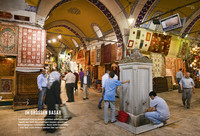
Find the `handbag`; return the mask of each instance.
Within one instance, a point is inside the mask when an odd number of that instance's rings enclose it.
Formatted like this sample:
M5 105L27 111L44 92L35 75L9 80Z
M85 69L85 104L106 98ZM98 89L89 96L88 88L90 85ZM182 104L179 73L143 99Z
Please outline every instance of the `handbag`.
M59 107L61 111L62 117L64 119L68 119L68 121L71 117L71 115L66 105L64 103L63 105Z

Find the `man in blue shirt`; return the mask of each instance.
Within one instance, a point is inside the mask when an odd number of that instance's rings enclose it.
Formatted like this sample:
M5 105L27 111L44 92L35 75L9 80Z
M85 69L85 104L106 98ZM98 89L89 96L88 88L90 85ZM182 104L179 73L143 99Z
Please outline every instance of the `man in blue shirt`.
M46 93L47 85L47 79L45 73L45 69L41 69L40 71L41 73L37 78L38 91L39 95L38 102L38 110L42 110L43 109L44 101L44 97Z
M121 84L128 83L131 81L129 80L122 82L118 80L114 79L113 79L115 75L115 74L112 70L109 74L109 79L107 79L103 85L103 88L102 95L104 99L104 122L107 126L108 122L108 108L110 104L111 110L111 121L112 123L116 122L115 115L115 93L117 86L120 86Z
M158 95L154 92L150 92L149 95L152 100L150 105L149 109L146 110L145 117L150 120L155 124L154 127L155 128L162 127L167 120L168 120L170 116L170 112L167 104L164 99L161 98L157 96Z

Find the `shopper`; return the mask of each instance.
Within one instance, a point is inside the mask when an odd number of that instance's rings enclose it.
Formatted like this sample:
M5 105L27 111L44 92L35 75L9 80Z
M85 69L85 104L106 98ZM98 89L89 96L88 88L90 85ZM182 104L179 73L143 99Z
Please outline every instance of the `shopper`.
M102 77L102 88L104 84L107 79L109 79L109 75L110 71L108 70L106 70L106 72ZM101 109L101 105L103 100L103 97L101 97L99 101L98 108ZM118 80L118 76L115 74L114 78L112 78ZM116 94L118 95L117 89L118 87L116 89Z
M45 69L41 69L40 71L41 73L37 78L38 92L39 95L38 100L38 110L43 110L44 106L44 100L46 92L47 86L47 80L46 76Z
M91 79L89 75L88 76L86 71L85 70L84 75L82 78L83 84L83 100L90 99L88 98L89 94L89 90L91 83Z
M181 93L180 82L180 80L183 78L182 69L181 67L179 70L179 72L177 72L176 77L178 85L178 93Z
M76 72L74 72L75 77L76 77L74 89L76 90L74 91L78 91L78 84L79 74Z
M155 128L162 127L166 122L169 118L170 116L170 112L167 104L164 99L163 100L160 96L159 98L156 93L152 91L152 92L149 93L149 95L152 100L149 108L146 110L145 117L150 120L155 124L154 127Z
M182 93L182 101L184 106L185 106L185 102L187 99L187 109L190 109L191 100L192 96L192 92L195 93L194 88L195 90L195 85L193 80L194 79L190 78L190 73L188 72L186 72L186 76L181 79L180 84L181 89Z
M59 124L58 123L56 119L56 117L57 115L55 111L56 109L55 105L58 104L61 106L62 106L62 102L60 96L60 73L59 73L55 70L54 70L50 73L49 78L49 79L48 83L46 96L45 101L46 106L47 104L47 114L45 118L45 125L45 129L42 129L48 132L52 132L51 133L56 131L56 126L57 128ZM46 127L49 127L48 130ZM50 127L48 126L52 126Z
M68 97L68 101L66 102L74 102L74 88L76 77L72 72L71 70L68 70L68 72L65 77L64 79L66 82L66 92Z
M115 74L112 70L109 74L109 79L107 79L103 85L103 89L102 96L104 99L104 122L107 126L109 120L108 119L108 108L110 104L111 110L111 121L112 123L116 122L115 115L115 93L117 86L120 86L122 84L131 82L129 81L131 80L124 81L122 82L118 80L114 79L113 79Z
M83 89L83 83L82 79L84 79L82 77L84 76L84 72L83 72L81 67L79 74L80 79L81 83L81 89Z

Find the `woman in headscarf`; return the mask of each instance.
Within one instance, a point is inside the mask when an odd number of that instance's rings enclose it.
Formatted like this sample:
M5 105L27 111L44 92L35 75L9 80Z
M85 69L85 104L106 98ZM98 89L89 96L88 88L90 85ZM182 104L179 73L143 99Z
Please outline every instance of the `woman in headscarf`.
M45 103L47 106L47 116L45 118L45 126L44 130L51 133L56 131L56 127L58 127L58 123L56 119L56 114L60 111L56 111L56 107L55 106L56 104L61 105L62 105L62 102L60 96L60 90L61 92L60 85L60 73L59 73L55 70L53 70L50 74L48 80L46 96ZM54 128L51 128L52 126ZM49 126L50 128L48 128Z

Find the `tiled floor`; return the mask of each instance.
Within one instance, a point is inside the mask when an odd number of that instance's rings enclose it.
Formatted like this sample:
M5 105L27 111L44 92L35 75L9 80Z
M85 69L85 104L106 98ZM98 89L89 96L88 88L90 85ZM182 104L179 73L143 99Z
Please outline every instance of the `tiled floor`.
M73 113L74 117L64 124L68 124L67 128L57 130L54 134L47 134L40 129L20 129L18 126L18 119L25 118L39 118L43 120L44 116L38 115L31 116L29 115L25 115L25 111L29 111L27 110L16 111L10 110L0 110L0 136L60 136L132 136L133 134L117 126L112 124L104 125L104 121L99 118L99 115L103 115L103 109L99 110L97 107L98 101L100 97L100 94L91 89L90 92L90 99L86 101L82 100L82 92L80 89L78 94L75 95L75 103L67 103L69 110ZM196 94L193 95L191 109L185 109L182 105L181 98L181 94L179 94L175 91L168 92L157 94L164 98L167 102L170 108L171 116L170 120L179 120L179 122L154 130L139 135L144 136L180 136L188 136L192 135L196 136L200 135L200 89L196 89ZM64 86L64 81L62 84L62 91L61 95L63 103L67 100L66 93ZM117 99L116 105L119 106Z

